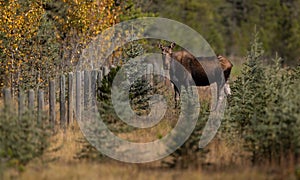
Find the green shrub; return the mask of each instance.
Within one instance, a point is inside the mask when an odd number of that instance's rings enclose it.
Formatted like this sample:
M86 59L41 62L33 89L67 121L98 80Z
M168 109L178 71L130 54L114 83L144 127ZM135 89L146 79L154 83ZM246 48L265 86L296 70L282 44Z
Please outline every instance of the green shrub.
M42 120L39 124L37 121L36 113L29 111L25 112L22 116L19 117L18 114L6 108L0 111L0 161L6 165L11 166L20 166L24 165L34 158L42 155L48 146L48 137L50 132L48 126L42 122L46 122L46 118L42 118Z
M143 55L144 51L145 51L141 43L133 41L135 42L128 43L127 46L123 49L124 53L124 59L121 60L125 63L122 68L126 68L125 76L122 82L125 81L130 80L130 82L134 82L129 89L129 99L131 107L137 115L144 115L148 114L150 109L149 102L151 96L152 88L150 84L146 79L140 78L136 78L142 70L145 70L146 66L142 66L134 61L130 63L127 63L133 58ZM119 65L115 68L111 68L110 73L106 76L102 80L101 84L98 84L99 94L98 98L97 98L99 106L98 107L103 120L107 123L110 129L116 132L120 132L133 129L133 127L130 127L120 120L117 116L111 101L111 90L113 82L117 74L121 68ZM128 99L128 97L122 97L125 95L115 92L115 96L119 96L118 97L119 102L126 102Z

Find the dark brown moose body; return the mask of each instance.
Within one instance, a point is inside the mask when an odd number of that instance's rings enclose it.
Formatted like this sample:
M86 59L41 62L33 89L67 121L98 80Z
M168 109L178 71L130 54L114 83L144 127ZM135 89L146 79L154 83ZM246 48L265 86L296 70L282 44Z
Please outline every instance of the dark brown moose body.
M213 83L217 83L217 96L219 100L221 90L224 89L226 95L230 95L230 90L228 82L233 65L230 61L222 56L214 57L195 57L186 50L173 52L172 48L173 49L175 45L173 42L171 45L166 47L159 45L162 51L164 69L169 70L171 83L172 82L174 85L176 105L179 98L180 92L182 87L175 84L181 84L185 86L191 85L192 80L196 86L207 86ZM188 73L184 72L179 66L183 66Z

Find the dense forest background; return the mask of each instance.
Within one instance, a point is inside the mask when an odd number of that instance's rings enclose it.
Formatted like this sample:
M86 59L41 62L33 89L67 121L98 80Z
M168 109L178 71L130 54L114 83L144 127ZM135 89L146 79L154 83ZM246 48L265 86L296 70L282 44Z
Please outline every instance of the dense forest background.
M217 53L242 57L245 56L250 41L255 28L260 32L260 38L263 43L264 48L266 52L266 57L276 53L284 59L284 65L294 65L299 63L300 53L300 0L270 0L266 1L256 0L176 0L178 1L170 0L135 0L137 5L145 12L153 12L162 17L173 19L181 22L197 30L212 46Z

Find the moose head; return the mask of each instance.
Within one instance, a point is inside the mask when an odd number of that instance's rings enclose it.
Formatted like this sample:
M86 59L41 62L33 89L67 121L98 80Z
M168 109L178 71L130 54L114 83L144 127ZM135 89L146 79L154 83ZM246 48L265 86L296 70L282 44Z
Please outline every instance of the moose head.
M169 70L170 68L170 66L172 58L173 48L175 47L175 43L174 42L169 46L164 46L161 44L159 44L159 48L163 51L162 52L163 68L166 70Z

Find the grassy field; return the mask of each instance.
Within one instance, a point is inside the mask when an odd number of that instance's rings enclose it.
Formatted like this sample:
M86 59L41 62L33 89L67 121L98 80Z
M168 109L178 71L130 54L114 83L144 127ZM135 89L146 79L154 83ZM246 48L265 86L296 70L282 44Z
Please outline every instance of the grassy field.
M51 138L51 145L49 149L43 156L32 161L21 171L14 169L6 170L3 175L3 179L220 179L224 180L241 179L295 179L293 172L284 169L261 167L251 167L247 162L243 162L243 158L234 156L240 154L238 146L227 146L225 142L220 142L217 137L207 148L211 150L205 159L206 163L211 165L206 168L174 169L161 167L161 161L156 161L151 163L141 164L134 164L118 162L107 157L91 159L78 159L78 154L84 145L81 141L83 137L78 126L71 127L65 132L61 131ZM165 124L158 129L165 128ZM153 138L146 135L146 139ZM133 134L138 133L133 131Z

